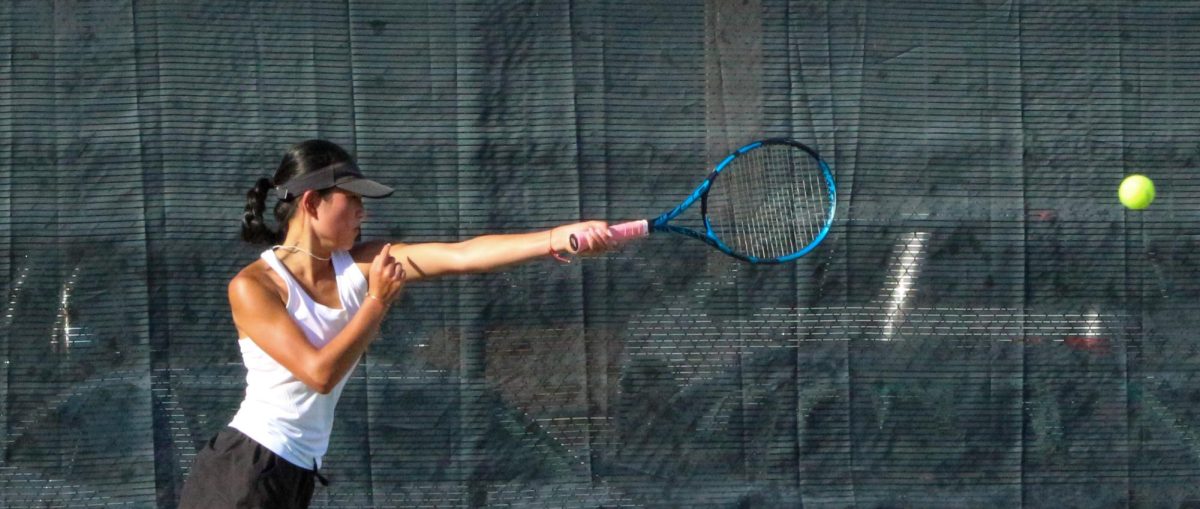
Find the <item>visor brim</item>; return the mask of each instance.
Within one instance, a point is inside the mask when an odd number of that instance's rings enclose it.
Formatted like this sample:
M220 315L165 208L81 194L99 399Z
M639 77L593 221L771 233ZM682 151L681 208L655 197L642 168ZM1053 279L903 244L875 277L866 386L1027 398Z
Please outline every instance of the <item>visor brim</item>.
M350 181L336 184L335 187L358 194L364 197L371 198L383 198L389 196L394 193L394 189L390 187L368 179L355 179Z

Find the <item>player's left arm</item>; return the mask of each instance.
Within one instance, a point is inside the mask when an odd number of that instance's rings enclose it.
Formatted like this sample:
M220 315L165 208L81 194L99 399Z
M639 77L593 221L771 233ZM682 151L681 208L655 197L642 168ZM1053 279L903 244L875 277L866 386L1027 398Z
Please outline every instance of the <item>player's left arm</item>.
M587 254L599 253L609 249L611 236L604 221L589 221L559 226L552 229L534 232L514 234L489 234L454 243L433 242L429 243L402 244L393 242L390 253L400 263L404 265L407 281L411 281L448 275L488 272L551 255L551 251L558 253L572 253L570 235L584 233L589 239ZM366 253L377 252L385 241L374 241L355 246L355 259L359 260L360 252L365 259Z

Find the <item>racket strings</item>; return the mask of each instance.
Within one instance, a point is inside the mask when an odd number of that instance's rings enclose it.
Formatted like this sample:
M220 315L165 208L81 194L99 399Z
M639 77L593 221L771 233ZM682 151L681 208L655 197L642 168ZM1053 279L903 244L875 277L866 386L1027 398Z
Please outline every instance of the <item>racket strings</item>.
M734 251L760 258L778 258L797 252L817 240L829 219L830 208L829 186L819 162L807 152L789 145L765 145L737 156L721 173L709 194L708 219L714 235Z

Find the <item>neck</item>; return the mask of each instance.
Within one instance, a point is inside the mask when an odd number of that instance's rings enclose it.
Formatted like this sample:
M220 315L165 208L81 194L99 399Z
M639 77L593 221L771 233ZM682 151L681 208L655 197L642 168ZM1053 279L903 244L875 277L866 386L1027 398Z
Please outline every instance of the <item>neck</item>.
M279 244L272 247L273 249L290 253L301 253L317 261L329 261L332 256L320 256L304 248L294 245L287 245Z
M298 232L293 235L289 235L279 244L272 247L281 259L292 258L304 264L326 262L330 260L332 250L323 246L310 236Z

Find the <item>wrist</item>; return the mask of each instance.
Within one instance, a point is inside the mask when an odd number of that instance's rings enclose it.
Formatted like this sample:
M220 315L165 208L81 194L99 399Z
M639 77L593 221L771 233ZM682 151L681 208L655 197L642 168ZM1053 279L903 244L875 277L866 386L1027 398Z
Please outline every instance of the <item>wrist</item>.
M569 226L565 225L553 228L549 232L549 237L548 242L552 250L562 253L567 253L571 252L570 247L570 238L572 230Z
M366 293L366 301L373 301L381 305L385 309L390 307L391 302L376 295L369 290Z
M548 239L547 240L549 256L561 263L570 263L570 259L562 255L573 252L567 248L569 241L563 242L560 237L563 233L559 231L562 227L561 226L550 230Z

